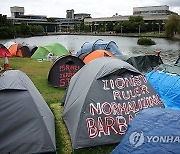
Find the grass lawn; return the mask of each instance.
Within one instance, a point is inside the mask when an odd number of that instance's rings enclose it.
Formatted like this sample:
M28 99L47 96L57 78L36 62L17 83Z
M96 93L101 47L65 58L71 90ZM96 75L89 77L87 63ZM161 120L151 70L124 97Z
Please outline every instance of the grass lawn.
M55 118L56 134L56 139L57 153L60 154L68 154L72 153L77 154L85 154L83 153L90 154L108 154L114 149L117 144L94 147L87 148L75 150L72 150L71 143L68 132L64 123L61 116L63 109L64 108L60 105L62 99L64 95L65 89L55 88L48 84L48 75L50 68L52 64L51 62L39 62L36 60L29 58L9 58L9 63L10 67L14 70L20 70L26 74L32 81L35 85L36 87L44 98L47 103L54 114ZM2 66L3 62L3 59L0 59L0 63Z

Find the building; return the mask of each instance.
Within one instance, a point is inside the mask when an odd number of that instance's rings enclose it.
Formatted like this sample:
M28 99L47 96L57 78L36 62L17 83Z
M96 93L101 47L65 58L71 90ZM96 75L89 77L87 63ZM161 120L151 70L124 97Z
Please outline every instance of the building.
M79 31L80 25L83 21L84 23L84 18L90 17L91 19L91 14L83 13L81 13L75 14L73 9L69 10L66 10L66 18L53 18L55 21L59 23L58 28L60 32L78 31Z
M74 10L72 9L70 10L66 10L66 18L74 19Z
M113 23L117 22L128 21L130 16L143 16L144 22L147 24L151 22L151 23L155 22L156 23L160 23L164 24L168 19L168 16L172 14L178 14L169 10L169 6L165 5L162 6L157 6L139 7L134 7L133 10L133 15L126 16L116 15L111 17L97 18L85 18L84 22L86 26L87 25L97 25L101 22L113 22Z
M15 25L19 25L23 22L24 22L29 25L40 25L44 27L45 32L51 32L66 31L66 32L78 30L80 26L78 25L83 22L84 18L89 17L91 17L91 15L86 13L74 14L74 10L73 9L69 10L66 10L66 18L56 18L52 17L51 19L54 19L55 22L48 22L48 20L47 16L43 15L24 15L25 11L24 7L14 6L12 7L10 7L11 13L11 17L8 17L8 20L13 21L11 22Z
M75 19L84 20L84 18L91 18L91 14L83 13L77 13L79 14L74 14L74 17Z
M24 7L14 6L12 7L10 7L11 15L11 17L6 18L11 21L14 25L19 25L23 22L29 25L40 25L44 27L45 32L53 32L58 31L58 29L59 23L55 22L48 22L47 17L48 16L42 15L24 15L25 11Z
M151 15L165 15L178 14L169 10L169 6L165 5L162 6L158 6L142 7L134 7L133 10L133 15L138 15L142 16Z
M15 7L10 7L11 15L11 17L16 18L22 15L24 15L24 7L13 6Z

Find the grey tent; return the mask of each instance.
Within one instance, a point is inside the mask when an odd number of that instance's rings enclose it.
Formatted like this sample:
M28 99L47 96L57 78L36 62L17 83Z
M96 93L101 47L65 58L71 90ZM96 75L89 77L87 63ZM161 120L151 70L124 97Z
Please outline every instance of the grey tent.
M32 82L25 73L18 70L11 70L3 73L0 78L0 122L0 153L15 153L19 154L40 153L55 153L56 149L55 136L54 117L51 111L43 98Z
M180 53L179 56L175 63L175 66L180 66Z
M139 71L129 64L121 60L115 58L103 57L104 58L99 58L83 66L71 79L68 89L65 101L64 108L62 116L65 123L69 132L72 144L73 149L81 148L114 143L119 143L125 133L127 129L127 125L138 112L146 108L157 107L164 107L163 103L162 103L157 94L152 87L147 81L146 79Z
M126 55L116 56L116 58L118 58L122 60L127 62L133 66L137 69L144 74L145 74L153 70L153 69L161 64L163 64L163 62L160 56L159 56L152 54L144 54L146 55L138 54L134 54L130 55Z

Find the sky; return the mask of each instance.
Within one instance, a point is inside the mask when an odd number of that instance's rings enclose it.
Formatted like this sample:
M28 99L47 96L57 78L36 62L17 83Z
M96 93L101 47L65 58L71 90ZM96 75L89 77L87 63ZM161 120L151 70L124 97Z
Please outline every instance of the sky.
M102 1L94 0L0 0L4 2L1 5L0 14L6 15L9 17L11 16L10 9L11 8L9 7L16 6L24 7L25 11L24 15L45 15L49 18L50 17L54 17L65 18L66 16L66 10L74 9L74 13L86 13L91 14L92 19L93 18L104 17L110 17L116 14L121 15L132 15L133 13L133 7L155 6L163 5L167 5L169 6L169 10L173 11L179 14L180 16L180 1L178 0L100 0Z

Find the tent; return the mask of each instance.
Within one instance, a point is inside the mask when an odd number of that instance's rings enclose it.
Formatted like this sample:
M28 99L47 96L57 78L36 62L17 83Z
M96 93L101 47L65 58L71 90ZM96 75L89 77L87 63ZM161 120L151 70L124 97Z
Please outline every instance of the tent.
M29 48L25 45L19 44L20 43L16 43L14 44L9 47L9 50L12 55L12 56L23 57L30 57L31 56Z
M18 70L11 70L3 73L0 78L0 122L1 126L0 133L0 153L16 153L20 154L31 153L48 153L54 152L55 154L56 149L55 134L54 117L51 111L43 98L32 82L25 73Z
M12 56L8 49L2 44L0 44L0 58L2 58L6 56L8 57L12 57Z
M149 72L153 70L153 69L161 64L163 64L163 62L160 56L154 55L147 55L149 54L143 55L138 55L140 54L135 55L131 54L133 55L123 55L115 57L118 58L122 60L127 62L133 66L137 69L144 74Z
M129 125L127 132L122 140L119 144L111 153L112 154L166 154L179 154L180 150L180 145L179 147L180 141L180 111L158 108L151 108L153 109L149 109L141 111L132 121Z
M16 42L9 41L5 43L4 46L8 49L9 49L11 45L16 44Z
M153 87L155 89L159 96L162 100L166 108L177 109L175 110L180 110L180 67L162 64L157 69L152 71L147 74L146 73L146 77L149 82Z
M86 42L82 45L80 50L76 53L76 56L80 58L81 59L83 59L85 56L93 51L98 50L104 50L108 51L114 55L117 56L122 55L121 51L118 48L118 47L114 41L106 42L105 42L101 39L99 39L93 42Z
M179 58L176 60L175 65L176 66L180 66L180 56L179 54Z
M36 45L32 45L34 46L28 46L28 47L30 51L31 57L33 55L38 48Z
M129 64L125 62L118 59L107 57L102 57L104 58L99 58L83 66L71 79L68 89L65 101L64 106L62 117L66 125L70 135L72 146L75 149L94 146L108 144L117 143L121 140L127 129L127 125L138 112L146 108L159 106L163 108L163 105L157 94L145 78L139 71Z
M86 64L95 59L102 57L114 57L114 55L109 52L105 50L96 50L92 52L87 55L83 60L84 63Z
M80 59L79 58L74 56L69 55L67 56L61 57L56 60L52 65L49 72L48 79L49 83L54 87L57 87L64 88L68 86L71 78L84 64L84 62Z
M69 52L62 44L58 43L54 43L44 46L39 46L37 50L35 52L31 57L37 59L42 59L46 60L47 59L47 55L50 53L51 53L55 56L59 57L67 55L69 55Z

